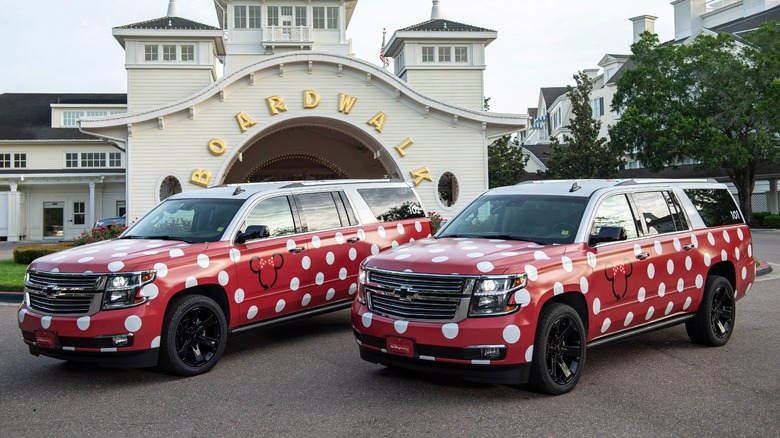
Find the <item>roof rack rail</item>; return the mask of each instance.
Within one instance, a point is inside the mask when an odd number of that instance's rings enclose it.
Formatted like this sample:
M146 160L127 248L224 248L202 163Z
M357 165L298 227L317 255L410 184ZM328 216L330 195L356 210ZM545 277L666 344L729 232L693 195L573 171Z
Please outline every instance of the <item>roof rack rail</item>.
M637 179L630 179L622 181L615 186L632 185L650 184L661 183L679 183L683 182L696 183L718 183L714 178L696 178L684 179L662 178L639 178Z

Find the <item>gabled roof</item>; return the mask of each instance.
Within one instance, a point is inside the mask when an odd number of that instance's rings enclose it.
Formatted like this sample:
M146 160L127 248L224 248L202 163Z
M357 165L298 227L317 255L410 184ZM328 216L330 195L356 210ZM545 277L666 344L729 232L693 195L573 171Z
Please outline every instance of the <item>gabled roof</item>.
M621 78L625 71L634 67L635 62L629 57L622 66L618 70L605 84L610 84L617 83L615 82Z
M78 128L52 128L51 116L52 112L51 105L56 104L93 105L121 105L126 104L127 100L126 94L76 94L54 93L50 94L40 93L5 93L0 95L0 140L95 140L94 136L82 133Z
M161 17L158 18L136 23L116 27L113 29L165 29L188 30L220 30L219 28L179 17Z
M421 23L398 30L401 31L427 31L460 32L496 32L493 30L478 27L443 19L432 19Z
M552 103L559 97L564 94L568 92L568 87L545 87L540 90L548 109Z
M538 112L538 108L527 108L527 113L530 118L534 118L537 116Z
M757 29L762 23L773 20L780 21L780 6L777 6L752 15L734 20L733 21L712 27L711 30L720 33L725 33L733 35L740 38L745 34Z

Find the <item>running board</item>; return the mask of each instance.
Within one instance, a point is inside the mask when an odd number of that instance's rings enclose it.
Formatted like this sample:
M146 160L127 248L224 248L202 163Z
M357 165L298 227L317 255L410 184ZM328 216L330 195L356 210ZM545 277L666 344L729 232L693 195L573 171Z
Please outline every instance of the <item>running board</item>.
M628 338L677 325L695 317L696 313L691 313L677 316L657 322L652 324L646 325L593 340L586 344L588 348L600 346L606 344L623 340Z
M251 330L264 327L279 325L297 320L305 317L309 317L332 312L349 308L352 304L352 300L333 304L326 306L318 307L313 309L262 321L256 323L238 327L228 330L228 334L233 334Z

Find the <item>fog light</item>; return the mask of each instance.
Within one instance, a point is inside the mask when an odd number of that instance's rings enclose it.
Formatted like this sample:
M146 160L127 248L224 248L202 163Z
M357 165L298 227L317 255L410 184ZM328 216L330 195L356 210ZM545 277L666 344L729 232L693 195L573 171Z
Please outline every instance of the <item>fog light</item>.
M480 351L480 355L485 358L494 359L499 357L500 355L500 349L497 347L489 347L485 348L481 348Z
M112 341L114 346L119 347L129 346L130 344L130 336L132 335L115 335L113 336L112 337Z

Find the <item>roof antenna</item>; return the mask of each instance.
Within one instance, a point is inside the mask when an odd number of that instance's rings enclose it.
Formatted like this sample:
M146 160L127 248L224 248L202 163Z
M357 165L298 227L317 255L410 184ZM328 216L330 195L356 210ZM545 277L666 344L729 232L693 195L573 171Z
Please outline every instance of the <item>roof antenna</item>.
M572 185L569 191L570 192L575 192L582 188L577 184L576 180Z
M233 196L239 195L241 193L245 192L245 189L241 188L241 186L237 186L233 193Z

